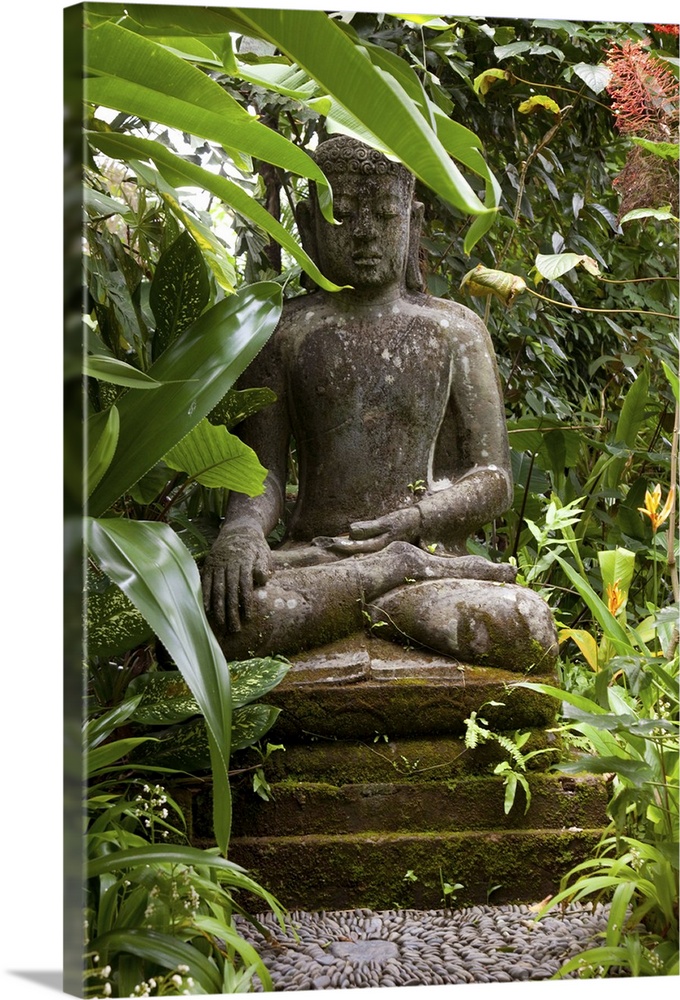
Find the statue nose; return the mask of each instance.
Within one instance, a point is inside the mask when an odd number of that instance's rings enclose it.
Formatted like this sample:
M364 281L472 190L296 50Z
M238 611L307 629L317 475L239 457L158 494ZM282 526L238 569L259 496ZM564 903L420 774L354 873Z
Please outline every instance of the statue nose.
M376 235L376 229L374 216L369 206L366 206L358 215L355 227L355 235L365 238Z

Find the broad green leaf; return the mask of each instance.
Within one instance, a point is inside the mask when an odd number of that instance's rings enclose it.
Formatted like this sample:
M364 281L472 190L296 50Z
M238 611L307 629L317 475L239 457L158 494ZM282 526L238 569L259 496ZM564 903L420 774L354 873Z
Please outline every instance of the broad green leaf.
M196 427L162 458L171 469L185 472L202 485L212 488L224 488L254 496L262 494L267 471L260 463L254 451L223 426L215 426L204 418Z
M531 114L542 109L559 116L561 113L559 106L553 99L545 95L534 95L521 103L517 109L520 114Z
M169 973L175 971L182 964L188 968L187 975L192 977L203 992L210 994L219 994L221 982L217 967L196 948L192 944L183 941L179 938L146 928L131 928L124 930L114 930L95 938L96 947L103 963L110 964L114 956L122 952L136 956L164 969Z
M559 770L565 773L579 773L583 771L596 774L618 773L630 781L637 787L641 787L646 783L654 781L655 776L651 767L645 762L624 757L581 754L575 762L559 764Z
M632 137L632 141L646 150L664 159L677 161L680 156L680 145L676 142L670 142L654 141L649 139L638 137Z
M134 170L140 180L149 187L157 190L163 201L173 214L184 226L194 239L200 250L204 260L209 266L219 285L228 293L233 293L237 281L233 258L211 228L205 225L190 212L183 209L179 193L169 184L157 170L138 161L134 161Z
M176 771L182 771L190 773L206 771L211 767L211 754L207 728L203 718L198 716L180 724L176 724L159 735L156 743L148 747L143 747L132 755L132 762L142 770L149 766L166 768ZM235 748L230 745L230 752ZM163 710L160 704L157 709Z
M83 747L87 753L96 747L116 729L131 717L139 703L139 696L128 697L110 710L94 718L89 719L83 728Z
M178 156L156 141L136 137L97 133L87 133L87 138L94 146L113 158L127 160L135 169L139 158L152 159L168 183L175 187L187 186L210 191L224 202L267 232L288 251L306 272L323 288L330 291L337 291L339 287L325 278L316 265L292 236L269 212L237 184L227 178L213 173Z
M156 327L152 344L152 350L154 361L183 330L199 317L208 302L210 291L207 269L198 246L189 233L185 231L163 252L157 264L148 297L156 320Z
M538 254L535 261L535 266L538 272L542 277L552 281L576 267L580 265L593 275L599 275L599 265L593 258L586 255L568 252L564 253L547 255L543 254Z
M555 698L560 701L568 703L585 712L591 713L595 715L604 714L606 710L590 699L575 692L569 692L555 686L536 682L518 682L510 686L524 687L537 692L548 695Z
M498 68L490 68L479 74L473 81L473 88L475 92L484 96L488 93L492 86L500 80L507 81L510 77L509 72Z
M245 706L234 711L232 730L232 746L234 751L247 748L263 737L273 725L281 711L279 708L258 703Z
M87 651L89 656L118 656L149 640L152 635L152 630L140 612L115 584L110 584L102 593L88 589L86 605L86 627Z
M626 447L631 449L635 447L637 437L645 418L645 408L648 401L650 379L649 368L645 366L627 391L616 425L614 435L614 441L624 443Z
M225 396L208 415L208 420L214 424L223 424L229 431L248 417L276 401L277 397L273 391L267 388L255 388L243 390L230 390Z
M637 208L627 212L620 220L621 224L639 219L648 218L653 218L659 221L680 221L677 216L673 215L669 209Z
M585 630L566 628L559 630L559 642L561 643L567 639L571 639L575 642L589 666L593 671L597 672L599 668L598 659L598 649L596 640L590 633Z
M179 671L157 671L141 675L133 680L128 687L128 694L136 696L137 707L128 711L128 716L140 723L151 725L169 725L183 721L200 712L198 704L194 698L188 685ZM244 661L234 661L229 664L231 684L232 706L237 709L263 696L279 683L290 669L290 663L274 658L255 658Z
M200 713L200 709L180 671L163 671L143 674L133 679L128 687L128 692L137 696L139 703L132 714L133 720L144 725L170 725L180 722Z
M159 388L161 383L149 376L144 372L123 361L113 357L94 355L87 355L83 363L83 373L88 376L117 385L145 390Z
M623 600L621 611L625 608L629 590L633 578L635 559L635 553L618 546L613 550L598 551L598 559L602 575L603 589L603 594L606 599L610 589L616 584Z
M250 8L237 11L245 25L275 45L319 83L323 93L331 95L341 103L391 150L421 180L446 200L467 213L482 214L487 211L452 162L418 107L394 75L371 62L363 51L322 11L267 10Z
M86 437L88 453L84 474L87 494L89 496L107 471L113 459L118 443L120 432L120 423L119 412L115 405L106 410L92 415L88 418L86 426Z
M557 556L557 560L591 611L601 627L606 637L617 649L620 654L624 655L631 650L631 643L624 629L603 603L587 582L561 557Z
M86 101L133 114L245 152L297 174L313 179L317 184L322 212L328 221L332 221L332 199L328 182L320 169L304 151L250 115L221 87L204 73L159 45L117 24L105 22L87 31L84 47L86 72L91 75L85 81Z
M216 405L270 336L279 319L282 301L281 285L264 282L245 287L238 293L220 302L205 313L172 344L149 370L150 376L165 384L153 393L127 393L116 403L120 416L120 444L112 462L90 498L88 511L95 516L103 513L150 469Z
M529 51L532 47L534 43L529 41L515 41L507 44L494 47L494 55L496 59L500 61L507 58Z
M290 664L280 659L267 657L233 662L229 665L232 687L232 700L234 708L241 708L266 694L281 682L290 669Z
M507 309L511 306L518 295L526 289L526 283L522 277L511 273L487 268L480 264L465 275L460 284L460 289L475 297L484 297L492 294L501 300Z
M583 63L578 63L573 66L574 73L597 95L605 89L611 78L611 70L603 64L594 65Z
M496 178L481 155L481 142L469 129L447 117L439 108L434 108L435 121L438 135L448 153L472 171L483 178L485 182L485 192L484 203L490 211L485 215L476 216L466 235L463 248L465 253L469 254L476 244L495 222L501 195L501 188Z
M672 370L663 360L661 363L665 374L668 380L674 395L676 403L680 403L680 380L677 373Z
M205 616L199 574L194 560L172 529L164 523L113 519L86 518L88 547L103 570L140 610L170 654L189 686L203 714L208 728L214 787L214 814L215 836L221 851L227 853L231 825L231 800L228 775L231 728L231 700L228 668L223 654Z
M229 925L212 917L196 914L193 919L194 924L200 929L225 941L229 947L238 952L243 961L243 965L253 974L259 977L265 992L274 992L274 987L269 972L254 947L242 937Z
M89 775L93 776L100 770L124 758L133 750L140 745L150 741L151 737L139 737L118 740L93 749L87 753L87 770Z
M153 845L147 843L143 845L116 851L88 860L86 872L88 878L96 878L111 872L123 872L143 866L165 865L169 867L179 865L192 867L197 870L209 869L215 872L219 881L252 894L265 900L270 908L277 914L280 923L283 915L282 908L274 896L252 879L242 867L222 856L212 849L203 849L182 845Z

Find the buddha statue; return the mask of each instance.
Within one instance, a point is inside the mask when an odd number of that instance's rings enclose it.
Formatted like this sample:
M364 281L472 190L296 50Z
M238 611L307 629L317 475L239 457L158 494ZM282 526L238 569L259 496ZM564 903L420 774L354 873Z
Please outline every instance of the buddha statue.
M286 302L276 331L239 381L239 388L267 386L277 401L245 420L237 431L268 470L264 494L252 498L232 492L221 529L202 571L205 606L227 659L311 650L364 630L460 661L520 671L553 666L558 646L550 609L538 595L514 583L514 568L465 553L469 534L503 514L512 503L512 480L502 394L492 342L482 319L462 305L423 292L417 256L423 208L414 198L414 178L403 166L351 137L335 136L320 144L314 156L333 186L335 226L323 219L312 183L309 198L298 207L298 225L305 248L328 278L344 288L335 293L318 290ZM299 487L281 542L272 548L267 540L286 513L286 491L291 441L297 457Z

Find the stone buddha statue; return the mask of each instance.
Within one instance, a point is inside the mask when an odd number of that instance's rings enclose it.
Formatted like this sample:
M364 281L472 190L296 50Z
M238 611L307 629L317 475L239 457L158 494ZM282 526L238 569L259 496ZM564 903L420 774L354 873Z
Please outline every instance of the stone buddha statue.
M423 205L414 200L414 179L405 168L354 139L338 135L320 144L314 157L332 182L337 227L327 223L319 210L313 183L308 201L299 205L298 224L305 248L328 278L345 288L336 294L319 290L287 302L275 333L238 383L240 388L269 386L277 401L244 421L237 431L268 470L264 494L253 498L232 492L221 530L202 571L205 607L227 658L293 653L316 648L364 630L465 662L517 670L552 666L557 652L555 628L548 606L536 594L515 584L513 567L466 554L466 539L474 530L505 513L512 501L512 481L502 395L492 342L482 320L465 306L424 294L417 262ZM299 488L281 543L272 548L267 539L286 512L286 487L291 441L297 453Z

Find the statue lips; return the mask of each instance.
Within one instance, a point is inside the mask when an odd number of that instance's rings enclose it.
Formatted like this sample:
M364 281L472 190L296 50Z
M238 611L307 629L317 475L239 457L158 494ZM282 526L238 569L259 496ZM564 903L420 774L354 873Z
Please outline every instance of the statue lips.
M371 251L361 250L352 254L352 259L355 264L361 265L374 266L380 263L382 258L382 254L376 251Z

